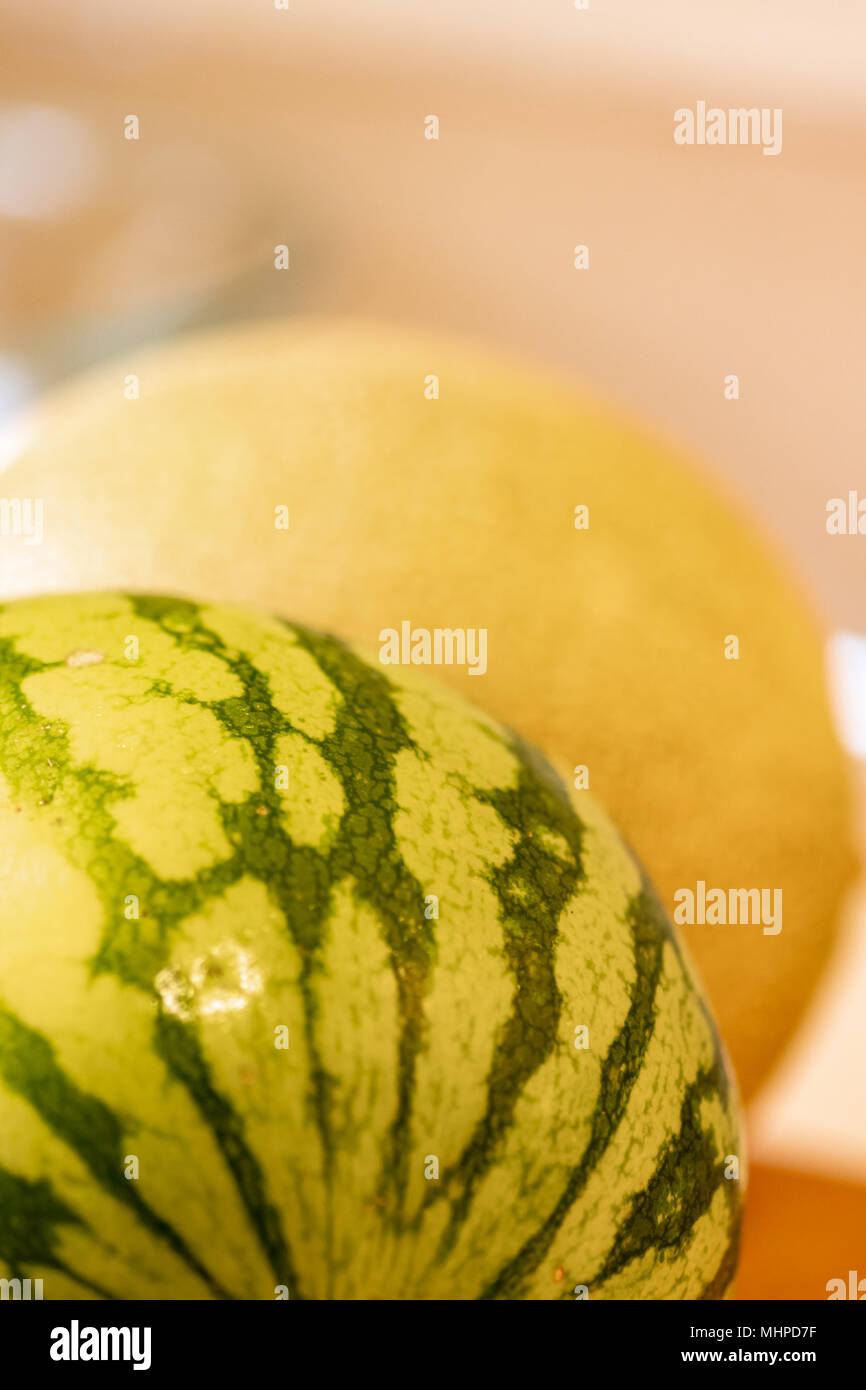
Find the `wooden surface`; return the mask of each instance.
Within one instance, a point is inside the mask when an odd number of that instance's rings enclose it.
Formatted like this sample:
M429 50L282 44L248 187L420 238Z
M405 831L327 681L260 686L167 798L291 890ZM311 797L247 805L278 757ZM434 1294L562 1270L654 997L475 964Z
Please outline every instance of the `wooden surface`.
M740 1263L734 1297L746 1300L792 1299L825 1300L827 1281L836 1278L848 1279L850 1269L858 1270L860 1278L866 1278L866 1186L774 1167L752 1165Z

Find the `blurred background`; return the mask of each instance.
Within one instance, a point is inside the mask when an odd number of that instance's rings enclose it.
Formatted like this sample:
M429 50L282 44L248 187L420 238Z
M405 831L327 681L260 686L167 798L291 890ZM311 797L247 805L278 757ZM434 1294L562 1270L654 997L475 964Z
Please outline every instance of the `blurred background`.
M864 224L866 220L866 9L856 0L714 0L697 8L687 0L593 0L582 10L570 0L364 0L232 0L75 0L6 0L0 28L3 74L0 102L0 469L16 447L17 409L38 391L119 349L231 318L330 311L439 327L512 351L581 381L692 450L762 524L793 565L829 625L828 670L860 800L861 840L866 840L866 537L827 535L826 502L866 483ZM739 1292L742 1297L826 1297L823 1281L857 1253L866 1276L866 901L862 887L852 897L835 961L793 1046L749 1115L753 1184ZM672 142L673 111L701 99L717 105L784 109L784 152L770 159L757 148L683 149ZM274 245L291 247L291 273L273 275ZM576 244L590 247L590 270L574 272ZM724 399L726 374L740 376L740 400ZM427 115L439 116L440 140L422 138ZM124 119L138 116L141 139L124 139Z

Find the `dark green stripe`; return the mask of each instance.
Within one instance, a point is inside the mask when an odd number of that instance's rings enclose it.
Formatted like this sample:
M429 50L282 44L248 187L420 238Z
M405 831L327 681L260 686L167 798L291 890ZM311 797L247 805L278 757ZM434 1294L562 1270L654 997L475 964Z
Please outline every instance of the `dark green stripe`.
M633 1199L629 1212L616 1234L603 1267L593 1282L600 1285L652 1249L663 1258L666 1251L681 1253L687 1248L695 1223L707 1211L720 1184L724 1181L724 1157L720 1157L715 1131L702 1129L700 1113L701 1101L719 1090L718 1069L714 1067L700 1072L687 1088L681 1105L679 1129L662 1149L650 1180ZM578 1275L568 1282L588 1283Z
M629 1098L642 1068L655 1023L655 997L662 970L663 947L671 931L655 896L642 892L630 904L628 916L635 952L635 977L627 1016L605 1056L601 1071L599 1096L592 1116L590 1138L582 1158L571 1171L560 1196L545 1219L479 1294L480 1299L520 1298L524 1287L544 1259L566 1215L584 1191L587 1181L603 1156L625 1113Z
M346 806L335 843L328 858L328 875L333 883L350 876L358 898L375 912L387 945L396 982L399 1018L396 1107L381 1165L377 1194L384 1220L397 1230L402 1226L411 1144L411 1120L417 1060L426 1040L423 999L435 955L435 922L424 917L424 891L399 852L393 825L398 811L394 763L399 753L414 746L395 700L394 688L386 676L332 638L294 627L298 640L342 696L333 732L317 746L340 782Z
M644 866L630 845L625 845L640 873L643 890L656 899L658 910L663 919L668 941L673 950L684 976L693 986L695 999L704 1018L713 1048L713 1066L717 1081L717 1090L722 1106L726 1109L730 1106L732 1073L726 1063L720 1035L699 981L695 981L695 965L686 959L682 947L682 939L671 923L657 895Z
M741 1212L735 1208L731 1224L731 1237L716 1273L704 1288L698 1297L700 1301L721 1300L731 1284L736 1272L739 1254L741 1231ZM732 1208L736 1206L735 1202L731 1201Z
M57 1228L64 1224L89 1229L83 1218L59 1198L47 1180L31 1181L0 1166L0 1257L10 1266L12 1278L27 1278L27 1268L53 1268L66 1275L102 1298L115 1298L114 1294L104 1287L91 1282L65 1264L57 1250L61 1237Z
M279 736L300 732L274 704L267 678L243 653L229 650L218 635L203 624L198 606L188 601L157 597L131 596L130 601L139 617L158 625L182 650L203 651L223 662L241 685L243 695L209 702L188 697L187 702L210 710L232 739L244 739L253 751L259 788L242 803L219 801L220 818L235 855L211 873L215 897L222 892L229 864L235 877L252 877L263 883L303 961L299 983L304 1013L304 1030L309 1059L310 1106L322 1145L325 1179L326 1260L331 1281L333 1265L331 1173L335 1148L330 1115L330 1103L334 1082L322 1063L317 1034L319 1008L315 989L316 953L324 941L332 887L326 858L311 847L295 845L281 823L282 800L273 783ZM197 1044L186 1038L186 1024L169 1027L167 1018L161 1044L167 1065L184 1081L226 1160L258 1240L279 1283L288 1284L293 1300L304 1298L300 1277L277 1207L268 1199L266 1177L244 1138L242 1122L226 1099L217 1095Z
M260 1164L246 1143L242 1119L215 1087L196 1032L188 1025L162 1013L155 1026L155 1049L175 1076L183 1082L205 1122L210 1128L234 1180L244 1206L278 1283L286 1283L294 1300L299 1297L300 1280L281 1227L279 1212L268 1199L266 1182Z
M222 1298L231 1297L189 1248L179 1233L141 1198L136 1183L123 1177L123 1161L128 1145L124 1143L123 1125L113 1111L99 1099L83 1091L72 1082L57 1063L53 1048L43 1035L28 1027L6 1008L0 1004L0 1075L11 1090L26 1100L55 1134L76 1153L98 1183L119 1202L128 1207L151 1233L163 1240L216 1295Z
M485 1110L457 1161L437 1187L428 1189L425 1208L446 1197L452 1207L433 1262L442 1262L453 1248L480 1182L498 1160L525 1085L552 1053L557 1040L562 1003L555 972L559 917L583 878L582 857L583 827L560 780L541 755L515 738L513 746L520 767L516 786L505 790L471 790L478 802L492 807L512 834L515 848L505 863L492 869L488 879L498 900L505 958L515 983L510 1014L498 1034L487 1079ZM543 840L545 836L557 837L557 852ZM564 841L564 858L558 850Z

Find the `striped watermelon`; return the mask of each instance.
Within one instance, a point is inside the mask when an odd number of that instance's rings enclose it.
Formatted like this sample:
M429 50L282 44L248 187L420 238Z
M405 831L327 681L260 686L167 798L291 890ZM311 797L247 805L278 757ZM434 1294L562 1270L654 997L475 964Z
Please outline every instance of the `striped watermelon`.
M0 1275L43 1280L45 1298L576 1298L722 1298L734 1273L741 1198L736 1100L718 1037L675 935L651 888L589 797L569 790L540 756L472 706L412 672L399 679L334 639L245 610L165 598L91 595L15 601L0 609Z

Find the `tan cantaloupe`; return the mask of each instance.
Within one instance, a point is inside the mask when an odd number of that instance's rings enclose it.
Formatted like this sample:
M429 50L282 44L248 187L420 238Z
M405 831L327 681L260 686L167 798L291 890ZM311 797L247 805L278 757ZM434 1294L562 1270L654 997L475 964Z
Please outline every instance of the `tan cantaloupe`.
M793 1030L831 945L837 908L853 868L846 769L827 707L821 633L798 588L758 534L701 475L619 417L530 372L432 337L360 325L301 320L244 326L132 352L47 398L32 420L33 436L0 478L3 497L42 499L44 536L39 546L13 534L0 539L0 595L115 587L248 601L374 645L387 627L487 628L488 664L484 676L443 665L438 674L572 767L586 765L591 784L643 861L671 911L679 887L778 888L783 892L783 930L766 935L760 925L685 926L746 1096L754 1092ZM575 528L576 507L588 508L589 529ZM125 386L136 375L140 399Z

